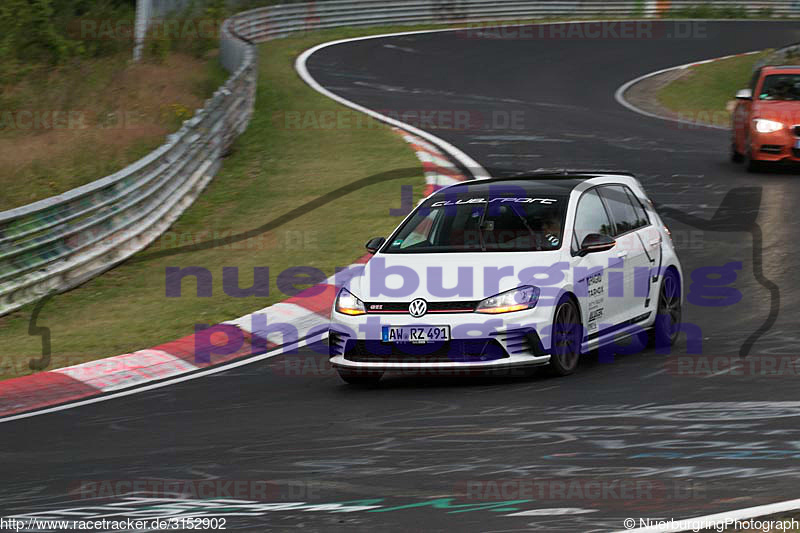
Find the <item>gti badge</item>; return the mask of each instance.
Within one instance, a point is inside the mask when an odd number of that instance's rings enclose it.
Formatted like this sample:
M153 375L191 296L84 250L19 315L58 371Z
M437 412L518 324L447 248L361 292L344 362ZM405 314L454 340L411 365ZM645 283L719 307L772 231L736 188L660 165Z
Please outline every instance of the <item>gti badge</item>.
M427 302L423 299L414 299L409 305L408 309L411 316L416 317L420 317L426 314L427 310Z

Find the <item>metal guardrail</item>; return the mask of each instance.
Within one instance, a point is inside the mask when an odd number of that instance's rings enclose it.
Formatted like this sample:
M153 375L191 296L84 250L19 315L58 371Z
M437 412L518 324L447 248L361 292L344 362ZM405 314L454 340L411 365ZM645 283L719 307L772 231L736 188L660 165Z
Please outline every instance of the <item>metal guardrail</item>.
M50 292L67 290L95 276L144 248L167 229L194 200L218 170L221 158L233 141L246 127L252 113L256 81L255 50L253 46L239 39L230 38L230 28L222 28L230 60L224 64L233 74L177 132L167 137L166 143L140 160L116 173L58 196L0 213L0 314L8 313Z
M800 64L800 43L796 43L773 50L773 51L757 61L754 65L754 71L766 65L796 65Z
M662 1L648 0L547 0L543 1L487 0L335 0L331 1L285 4L251 10L236 15L223 24L220 45L220 60L232 75L195 116L157 150L119 172L55 197L0 213L0 315L13 311L49 292L67 290L100 273L142 249L168 228L199 194L219 168L220 159L235 137L245 129L253 110L256 79L255 47L251 44L297 32L344 26L374 26L431 23L462 23L514 19L518 20L552 17L661 17L671 10L701 5L716 7L743 6L749 14L770 12L772 16L798 16L800 10L793 0L772 0L755 4L717 0L697 2L685 0Z
M346 26L400 25L434 23L459 23L568 17L609 16L658 18L686 12L692 14L687 9L703 10L712 15L731 8L743 9L746 16L791 17L800 16L800 4L794 0L768 0L756 3L739 0L540 0L392 0L388 1L370 0L361 1L345 0L278 5L256 9L236 17L236 29L256 41L285 36L295 32Z

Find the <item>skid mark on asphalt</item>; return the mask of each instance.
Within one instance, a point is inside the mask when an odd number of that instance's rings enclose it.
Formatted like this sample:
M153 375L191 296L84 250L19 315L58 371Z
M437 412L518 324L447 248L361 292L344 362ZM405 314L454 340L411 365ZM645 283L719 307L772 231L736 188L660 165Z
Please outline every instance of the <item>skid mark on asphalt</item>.
M385 44L384 43L383 48L414 54L419 53L418 51L412 48L399 46L390 44Z
M566 143L570 143L574 142L573 140L556 138L552 137L547 137L539 135L491 135L485 136L474 136L475 141L491 141L514 142L543 142ZM472 142L469 144L479 144L476 142Z
M374 89L382 92L403 93L418 95L443 96L460 98L466 101L476 101L492 103L502 103L525 104L526 102L514 99L475 94L469 94L440 90L435 90L427 88L420 88L397 86L367 82L353 82L353 85L370 89ZM333 90L342 88L327 87Z

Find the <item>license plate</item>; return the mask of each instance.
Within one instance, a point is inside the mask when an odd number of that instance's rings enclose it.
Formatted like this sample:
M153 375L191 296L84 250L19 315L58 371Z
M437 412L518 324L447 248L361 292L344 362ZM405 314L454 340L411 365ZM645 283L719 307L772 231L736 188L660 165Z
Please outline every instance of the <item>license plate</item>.
M450 340L450 326L382 326L382 342L409 343L424 343Z
M800 139L796 139L794 143L794 148L800 148Z

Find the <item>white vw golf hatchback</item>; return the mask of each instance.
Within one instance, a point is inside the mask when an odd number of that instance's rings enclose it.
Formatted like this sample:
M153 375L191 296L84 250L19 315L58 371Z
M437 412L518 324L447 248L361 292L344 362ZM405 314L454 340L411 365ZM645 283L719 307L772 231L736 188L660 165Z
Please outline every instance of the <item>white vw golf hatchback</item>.
M620 337L649 332L657 345L671 345L679 333L682 301L682 271L669 233L635 177L622 173L568 172L521 178L476 180L447 187L424 199L387 239L375 237L366 246L373 255L362 274L341 288L334 303L329 338L331 363L349 383L371 383L392 370L439 373L547 364L557 376L574 372L581 353L618 341Z

